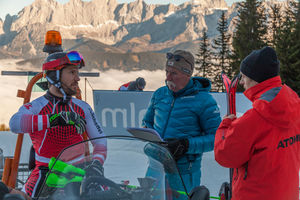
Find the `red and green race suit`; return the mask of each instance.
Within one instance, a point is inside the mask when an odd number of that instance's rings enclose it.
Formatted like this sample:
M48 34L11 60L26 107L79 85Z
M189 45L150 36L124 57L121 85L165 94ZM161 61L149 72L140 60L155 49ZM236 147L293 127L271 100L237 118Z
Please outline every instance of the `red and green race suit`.
M101 126L97 120L94 112L90 106L85 102L78 99L69 97L66 103L62 102L62 98L56 97L49 92L48 91L45 95L38 98L33 101L22 106L17 113L14 114L10 120L10 128L13 133L29 133L35 152L35 167L27 181L23 189L27 194L33 197L36 195L42 184L46 173L43 173L43 168L47 168L51 157L57 157L63 149L75 143L83 141L83 136L79 134L74 126L60 126L50 127L49 119L49 114L59 113L62 111L76 112L86 120L86 131L88 138L92 138L105 136ZM93 158L99 160L102 164L106 158L106 140L96 140L93 144L94 147ZM77 156L75 152L74 158L75 162L80 162L80 159L84 157L81 153L85 151L79 150ZM97 141L100 144L96 144Z

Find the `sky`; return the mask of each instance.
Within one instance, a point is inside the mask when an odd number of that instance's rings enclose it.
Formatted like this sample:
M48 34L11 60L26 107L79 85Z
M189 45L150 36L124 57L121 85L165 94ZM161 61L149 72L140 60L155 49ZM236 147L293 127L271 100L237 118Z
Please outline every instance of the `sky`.
M35 1L33 0L0 0L0 18L1 18L3 22L7 14L14 15L16 14L24 8L24 7L29 5L33 3ZM190 0L145 0L146 3L151 4L167 4L171 2L175 4L180 4ZM135 0L116 0L120 3L122 3L134 1ZM238 0L225 0L229 6L234 2ZM65 3L69 1L70 0L56 0L61 3ZM85 1L90 1L88 0L82 0Z

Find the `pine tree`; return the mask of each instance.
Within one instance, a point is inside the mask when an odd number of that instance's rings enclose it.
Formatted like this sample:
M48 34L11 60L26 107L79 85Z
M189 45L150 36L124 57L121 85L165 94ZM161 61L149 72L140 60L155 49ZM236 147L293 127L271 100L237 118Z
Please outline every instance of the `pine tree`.
M228 76L232 77L232 68L230 68L230 60L229 60L231 52L230 49L230 40L231 36L228 32L228 24L227 19L225 15L225 12L223 11L219 19L218 24L217 31L218 29L219 34L216 39L213 40L212 48L214 49L214 55L215 61L214 65L216 69L213 81L215 83L215 87L216 91L220 91L224 92L225 88L223 87L223 83L221 78L220 75L222 71L226 73Z
M274 4L270 6L271 10L270 17L269 15L270 21L270 25L271 25L270 29L271 31L270 45L275 48L277 43L280 38L279 36L280 28L282 22L281 5L277 3L274 3Z
M212 66L211 59L212 61L212 53L210 49L210 44L208 39L207 32L206 30L203 30L201 39L200 40L199 49L197 53L196 54L196 64L197 64L195 68L197 72L196 71L196 76L199 76L207 78L211 80L213 71L211 68ZM213 91L213 87L212 85L212 89Z
M283 81L293 89L300 94L300 4L298 0L298 3L294 2L292 4L292 10L295 10L294 15L294 24L293 29L291 33L291 43L289 59L290 64L288 70L283 69L284 74L282 78L283 78Z
M300 91L300 41L299 8L299 4L293 1L289 1L285 9L283 22L282 26L280 30L280 39L277 44L276 48L280 62L280 74L283 82L299 93Z
M233 47L232 54L233 52L232 58L232 62L231 64L235 73L238 73L239 71L240 62L250 53L253 51L251 50L259 49L265 46L267 41L266 35L267 31L267 22L266 18L265 9L262 4L261 0L247 0L244 2L240 2L239 5L236 23L236 30L233 36L232 47Z

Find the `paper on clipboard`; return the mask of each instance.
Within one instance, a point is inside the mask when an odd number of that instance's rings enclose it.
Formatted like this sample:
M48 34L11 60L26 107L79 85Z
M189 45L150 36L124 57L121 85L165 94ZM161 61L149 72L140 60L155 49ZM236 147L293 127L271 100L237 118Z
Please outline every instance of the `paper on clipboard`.
M147 140L154 142L163 142L163 139L162 139L157 131L153 129L149 128L142 128L132 127L128 127L126 130L135 137Z

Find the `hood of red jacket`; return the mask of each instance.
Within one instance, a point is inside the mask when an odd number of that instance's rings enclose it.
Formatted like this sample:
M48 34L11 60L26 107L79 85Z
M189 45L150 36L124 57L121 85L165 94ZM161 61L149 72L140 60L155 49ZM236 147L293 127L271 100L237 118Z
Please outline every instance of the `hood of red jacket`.
M244 94L247 98L253 102L253 109L259 113L262 117L276 126L284 128L288 128L300 120L300 99L296 93L286 85L283 85L279 76L269 79L254 86L245 91ZM261 99L262 94L276 87L281 89L271 101Z

